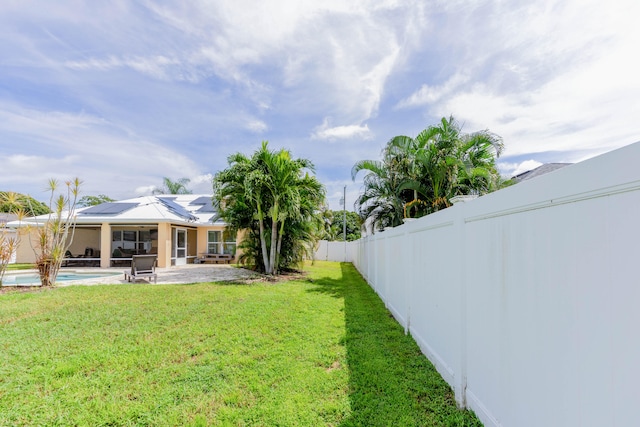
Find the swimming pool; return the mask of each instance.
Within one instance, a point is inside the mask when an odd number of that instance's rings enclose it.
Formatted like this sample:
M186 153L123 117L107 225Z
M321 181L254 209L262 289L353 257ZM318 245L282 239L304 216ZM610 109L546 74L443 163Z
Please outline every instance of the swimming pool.
M106 272L102 273L98 272L88 272L84 273L74 272L60 272L57 277L56 282L78 280L83 280L114 276L122 273L110 272ZM15 274L5 275L2 281L2 285L15 285L40 284L40 280L38 274L34 273L28 273L24 274Z

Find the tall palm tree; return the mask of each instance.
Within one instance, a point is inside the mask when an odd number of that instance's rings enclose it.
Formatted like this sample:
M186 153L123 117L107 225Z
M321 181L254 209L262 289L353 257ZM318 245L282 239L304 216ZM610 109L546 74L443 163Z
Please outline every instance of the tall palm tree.
M229 167L214 176L214 199L219 207L221 216L236 229L251 229L247 236L259 239L259 250L253 245L250 253L259 253L263 268L267 274L277 274L282 265L290 265L302 257L298 255L305 245L313 240L312 230L317 228L310 225L324 202L324 187L312 176L304 171L313 171L313 164L305 159L293 159L287 150L272 151L268 149L268 142L263 142L261 148L250 158L238 153L229 157Z
M185 187L191 180L187 178L181 178L176 181L172 181L169 177L163 177L163 188L159 188L154 189L152 193L155 195L158 194L192 194L192 192Z
M352 170L352 179L361 170L368 170L369 174L365 178L364 184L365 190L355 203L362 218L371 218L379 230L385 224L394 226L400 224L403 217L419 217L450 206L450 197L463 194L484 194L499 188L500 178L494 161L502 153L504 146L501 138L487 130L469 134L463 134L461 125L452 117L441 119L438 125L430 126L413 138L401 135L391 139L383 151L383 159L379 162L367 160L358 162Z
M358 162L353 166L351 174L354 180L358 173L363 170L368 171L363 180L364 192L358 196L355 202L356 209L361 218L370 220L373 229L381 230L389 226L393 227L402 224L403 214L403 201L400 187L402 176L395 171L386 161L363 160Z
M405 156L410 166L400 187L404 190L409 189L414 190L414 199L406 205L419 201L421 206L429 213L450 206L449 199L456 195L469 194L485 194L498 188L500 179L495 162L496 158L503 152L504 146L500 137L486 130L469 134L462 134L460 124L451 116L449 119L443 118L438 126L431 126L424 130L413 140L400 144L397 137L391 140L390 145Z

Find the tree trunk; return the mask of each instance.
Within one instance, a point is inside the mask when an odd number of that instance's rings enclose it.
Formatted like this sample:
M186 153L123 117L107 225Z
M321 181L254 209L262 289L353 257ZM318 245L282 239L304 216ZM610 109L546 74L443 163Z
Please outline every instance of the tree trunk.
M283 219L281 223L280 228L278 235L277 250L275 267L274 269L276 274L279 273L279 263L281 250L282 238L284 233L284 229L285 219Z
M264 266L266 274L271 274L268 261L267 252L266 240L264 230L264 224L262 212L260 207L258 203L258 214L259 226L261 246Z
M271 274L276 274L275 268L276 264L277 244L278 231L277 222L277 218L274 214L274 218L272 220L272 230L271 239L270 256L271 270Z
M47 259L43 259L37 262L37 266L40 280L43 287L47 287L52 285L51 280L51 273L52 265L51 260Z

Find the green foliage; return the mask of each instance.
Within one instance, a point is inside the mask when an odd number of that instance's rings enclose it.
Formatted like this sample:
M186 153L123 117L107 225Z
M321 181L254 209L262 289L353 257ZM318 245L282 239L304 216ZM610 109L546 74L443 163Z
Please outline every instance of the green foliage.
M158 189L153 190L153 195L160 194L192 194L191 190L188 190L186 186L190 181L188 178L181 178L176 181L172 181L170 178L164 177L163 180L163 187Z
M451 390L420 351L413 339L395 322L378 297L349 264L316 262L306 278L286 282L245 285L223 284L70 286L47 292L0 294L0 349L5 349L0 369L0 425L138 425L391 426L481 426L471 412L457 410Z
M98 205L107 202L114 202L115 200L103 194L96 196L92 196L88 195L81 197L77 204L80 207L85 207Z
M0 194L0 201L10 215L6 220L0 221L0 287L2 287L4 275L17 250L20 240L20 234L14 230L10 230L6 225L6 222L11 219L16 219L20 220L25 216L23 204L29 204L29 201L24 202L24 196L20 194L12 192L4 192Z
M305 255L309 254L318 237L317 231L321 229L318 213L324 202L324 188L315 177L304 171L313 169L313 164L305 159L293 159L288 151L283 149L276 151L268 150L268 142L263 142L261 148L250 157L237 152L228 158L229 167L215 175L213 182L214 202L218 209L219 214L234 230L245 230L245 238L240 247L245 251L240 260L267 274L276 274L282 269L294 267L302 261Z
M75 210L78 198L81 182L78 178L65 182L64 188L60 191L58 180L50 179L49 184L50 197L49 202L50 214L43 220L32 218L28 227L36 236L36 242L31 244L36 258L36 265L42 286L47 287L52 286L55 282L66 252L72 243L75 227Z
M450 206L449 200L454 196L474 194L483 195L501 187L502 181L496 167L496 158L502 153L504 146L501 137L486 130L468 134L461 133L462 126L452 116L448 119L442 118L438 125L431 126L419 133L417 137L397 136L391 139L383 151L383 161L364 160L356 163L352 169L352 177L355 178L359 171L364 170L368 172L364 179L364 191L356 201L356 207L362 219L369 218L377 229L400 225L404 218L420 217Z
M328 221L326 228L327 232L324 237L326 240L333 241L344 241L344 211L339 210L335 211L328 210L324 218ZM362 221L360 217L357 213L350 211L346 211L346 240L351 241L358 240L361 236L361 227Z
M50 210L47 205L34 199L30 196L18 193L0 191L0 212L7 213L15 213L18 211L22 211L29 216L36 216L50 213Z
M8 232L9 231L4 225L0 224L0 288L3 283L3 279L5 272L8 268L9 263L13 257L17 249L19 241L17 234Z

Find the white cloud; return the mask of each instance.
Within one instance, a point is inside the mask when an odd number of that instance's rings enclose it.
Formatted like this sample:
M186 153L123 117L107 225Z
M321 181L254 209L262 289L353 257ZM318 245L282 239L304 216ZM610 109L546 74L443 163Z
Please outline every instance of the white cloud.
M11 147L7 147L2 178L14 185L15 191L19 191L20 186L40 183L44 186L49 178L64 179L78 177L84 182L83 191L87 194L106 194L114 198L127 198L139 188L162 184L162 176L182 176L183 171L198 171L197 165L178 149L174 150L155 142L144 140L94 116L86 114L75 114L34 110L0 102L0 134L13 140Z
M324 181L326 188L326 196L329 209L334 210L343 210L343 205L342 201L346 185L346 211L354 211L354 205L355 201L360 195L361 180L358 182L353 182L350 180L330 180Z
M329 119L325 118L324 123L316 128L310 138L333 141L337 139L371 139L373 135L367 124L361 125L348 125L331 127L329 123Z
M456 90L470 79L468 75L458 72L449 78L446 82L439 86L430 86L425 84L417 91L401 101L397 104L396 108L408 108L422 106L434 103L439 101Z
M85 60L65 61L64 66L70 69L75 70L88 71L92 70L96 71L107 72L122 68L128 68L156 79L163 80L187 81L195 83L207 76L205 72L198 69L197 64L191 64L179 58L170 58L163 55L149 56L151 57L139 56L127 57L119 58L111 55L104 59L92 58Z
M344 116L347 121L363 121L377 114L386 80L401 58L401 44L411 45L411 38L417 38L422 7L419 3L383 2L353 3L337 1L325 2L303 1L270 1L260 2L242 1L209 3L203 2L193 3L188 6L161 7L156 5L148 5L160 19L194 41L200 47L184 57L185 61L203 69L209 67L220 77L243 84L252 94L257 89L263 93L262 103L271 104L263 98L273 87L256 83L264 78L251 70L265 64L274 65L282 71L282 79L273 82L291 88L298 96L310 99L323 98L336 115ZM399 14L408 19L404 25L398 27L396 18Z
M195 194L212 194L212 183L213 175L209 173L206 174L201 174L190 178L190 182L187 187Z
M138 196L142 196L149 195L153 194L154 191L159 188L158 186L154 185L147 185L149 186L144 186L136 187L134 190L135 195Z
M383 143L396 134L414 134L443 116L455 115L469 132L487 128L504 137L507 149L501 160L517 164L539 152L561 151L562 160L573 161L640 139L636 112L640 110L640 62L635 60L640 31L635 18L640 15L640 2L622 0L606 3L596 0L542 0L534 2L493 0L461 1L380 1L244 0L169 2L118 0L102 4L77 2L71 6L9 2L0 15L1 86L6 89L0 98L0 137L3 143L2 186L28 186L63 172L79 176L86 181L85 191L120 198L131 196L136 188L160 186L163 176L192 178L224 166L226 156L236 150L252 150L262 135L313 161L328 181L347 178L355 160L379 158ZM324 141L348 141L336 150L327 150ZM204 180L196 185L209 192L208 183Z
M499 162L498 167L502 176L509 178L517 175L534 169L542 165L544 163L531 159L518 163L511 163Z
M427 105L431 116L447 116L451 114L464 123L467 131L488 128L504 138L506 145L505 155L510 156L549 151L589 150L596 154L637 141L640 129L635 112L640 111L640 65L631 53L635 51L640 40L640 30L633 17L640 13L640 6L637 2L607 3L593 1L579 2L559 2L551 0L518 6L488 1L479 3L476 8L456 9L460 20L468 25L448 29L463 31L453 43L466 43L465 49L452 49L463 54L454 58L471 78L467 84L447 89L447 83L454 80L460 71L441 87L425 86L401 102L399 106ZM473 24L487 19L488 12L492 21L490 28Z
M260 120L252 120L246 124L246 128L255 133L262 133L267 132L268 128L267 124Z

